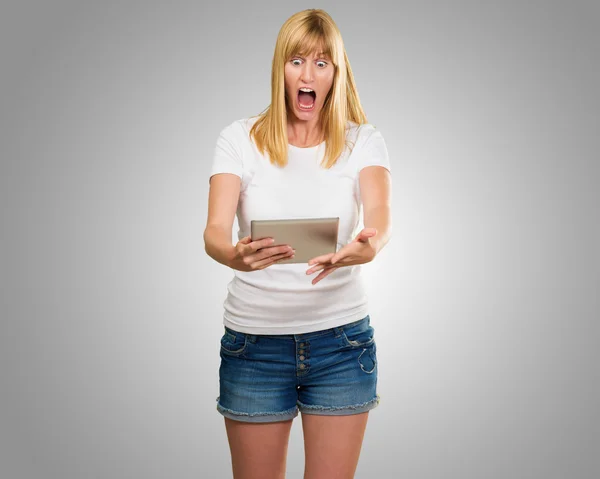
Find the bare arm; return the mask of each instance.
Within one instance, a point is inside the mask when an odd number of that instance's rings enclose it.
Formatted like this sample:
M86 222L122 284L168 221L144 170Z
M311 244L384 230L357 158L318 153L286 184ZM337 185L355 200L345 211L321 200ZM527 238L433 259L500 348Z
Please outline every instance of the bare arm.
M236 253L235 247L232 243L232 228L240 192L241 179L236 174L225 173L213 175L210 181L207 224L203 235L206 253L216 261L230 267Z
M221 173L211 176L209 195L207 224L204 233L205 250L208 255L221 264L240 271L251 271L263 269L283 259L293 257L293 249L288 245L272 246L273 240L269 238L254 241L248 236L242 239L234 246L231 241L233 223L239 198L241 181L238 175L227 173Z
M386 168L379 166L369 166L362 169L359 174L359 182L363 207L364 227L354 240L343 247L335 253L331 253L312 258L308 263L310 267L305 274L310 274L321 271L312 281L313 286L339 267L367 263L373 260L377 254L387 243L391 235L391 175Z
M376 254L386 245L391 236L392 223L391 214L391 176L389 172L386 168L379 166L369 166L362 169L359 174L359 180L361 195L363 206L364 224L365 228L376 228L377 234L369 240L374 247Z

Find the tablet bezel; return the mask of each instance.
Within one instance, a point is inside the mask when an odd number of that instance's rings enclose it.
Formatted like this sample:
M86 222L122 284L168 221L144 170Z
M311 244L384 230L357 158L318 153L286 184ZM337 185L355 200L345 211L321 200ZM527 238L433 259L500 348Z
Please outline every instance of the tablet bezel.
M251 241L271 237L275 240L273 246L288 244L296 250L294 258L281 260L275 264L308 263L309 259L325 254L337 252L339 228L339 217L321 217L319 218L304 218L257 220L251 220Z

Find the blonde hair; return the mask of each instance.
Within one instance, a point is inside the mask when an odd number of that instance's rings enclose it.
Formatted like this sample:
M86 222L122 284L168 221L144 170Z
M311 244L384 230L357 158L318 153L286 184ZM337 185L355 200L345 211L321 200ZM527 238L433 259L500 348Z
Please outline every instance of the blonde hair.
M367 118L361 106L353 75L339 29L331 17L322 9L307 9L291 16L283 25L278 34L272 63L271 82L271 104L262 112L250 130L250 134L262 155L268 153L271 163L280 166L287 165L288 138L287 133L287 111L284 70L286 62L292 57L299 54L303 55L316 52L318 47L330 57L334 66L334 80L319 116L326 144L326 148L322 166L329 168L334 165L346 146L346 132L347 120L360 124L367 123Z

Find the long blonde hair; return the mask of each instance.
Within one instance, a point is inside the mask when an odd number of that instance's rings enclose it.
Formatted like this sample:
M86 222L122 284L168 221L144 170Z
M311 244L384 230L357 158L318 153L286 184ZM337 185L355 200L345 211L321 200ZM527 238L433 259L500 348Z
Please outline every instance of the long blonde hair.
M282 26L277 38L272 64L271 81L271 104L262 112L250 130L250 134L262 155L268 153L271 163L282 167L287 164L288 139L287 132L287 114L284 67L287 61L298 53L302 55L315 52L319 46L331 59L335 69L333 83L320 114L320 119L326 144L326 148L322 166L329 168L333 166L343 151L346 144L346 134L347 120L360 124L368 123L360 102L353 75L339 29L331 17L322 9L307 9L291 16Z

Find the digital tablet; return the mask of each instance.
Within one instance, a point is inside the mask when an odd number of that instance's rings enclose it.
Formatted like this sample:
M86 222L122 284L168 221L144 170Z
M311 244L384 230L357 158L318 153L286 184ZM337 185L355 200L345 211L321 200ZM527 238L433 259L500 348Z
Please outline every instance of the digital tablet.
M328 217L324 218L286 219L264 220L251 220L251 240L253 241L269 237L274 239L273 246L288 244L296 250L294 258L282 260L275 264L304 263L317 256L336 252L337 248L339 217Z

